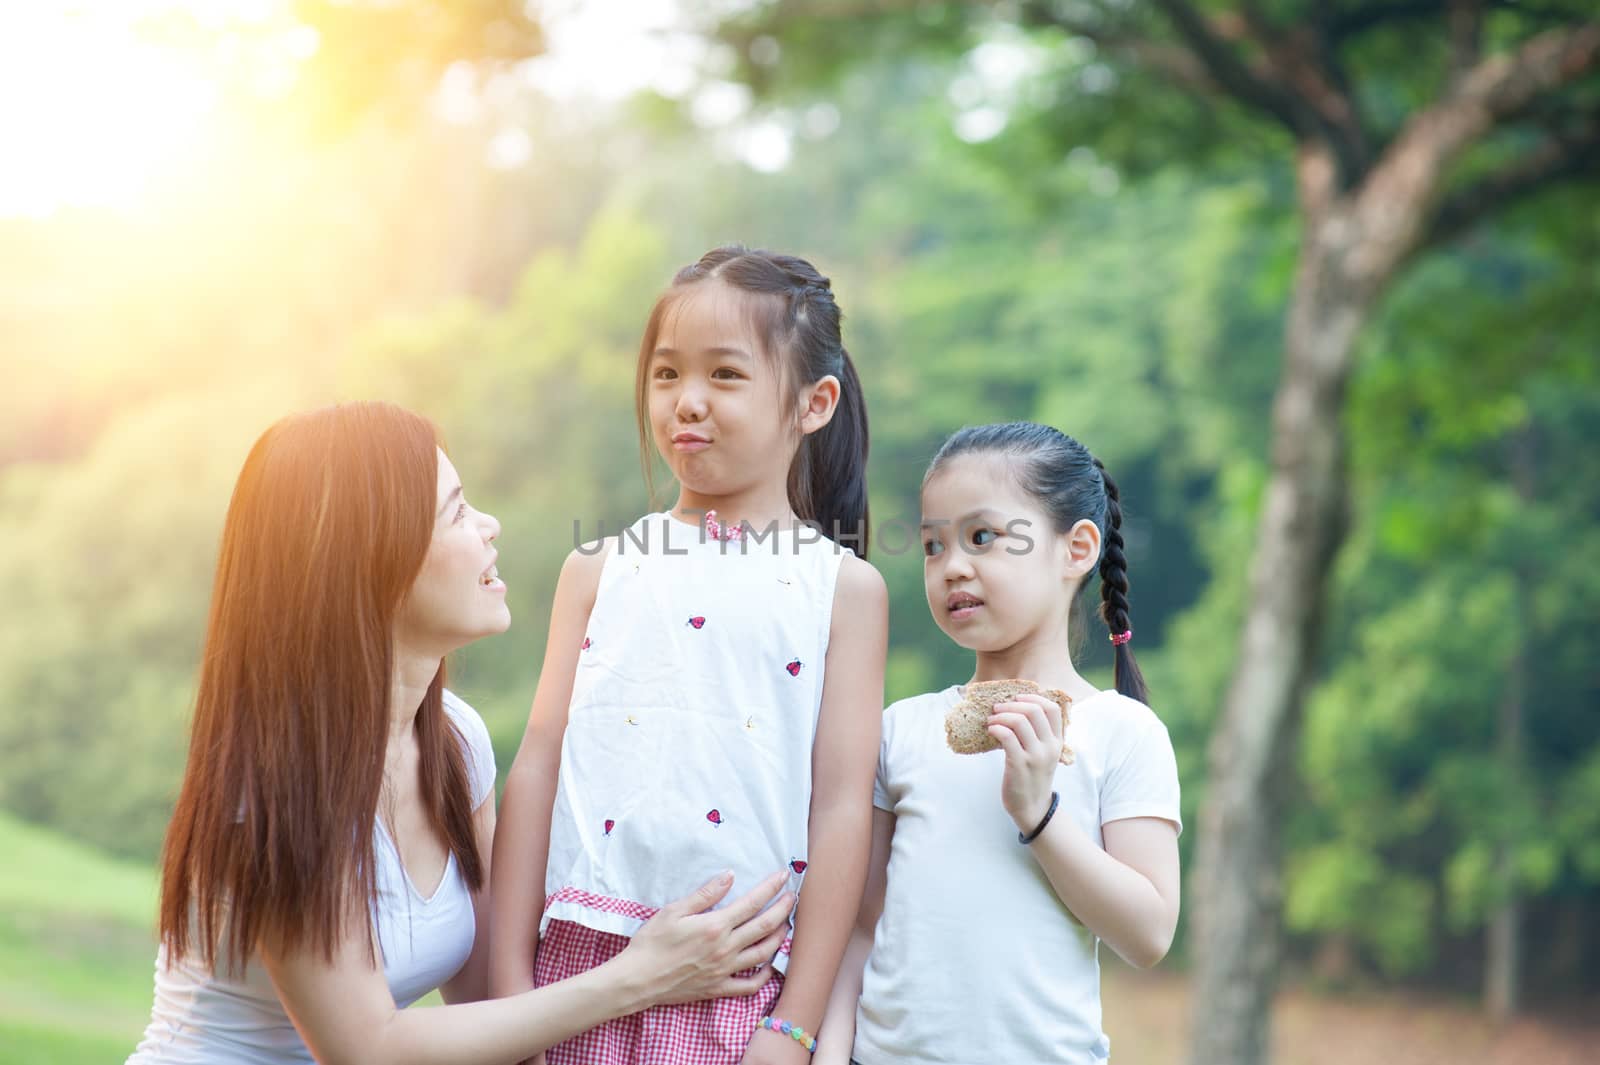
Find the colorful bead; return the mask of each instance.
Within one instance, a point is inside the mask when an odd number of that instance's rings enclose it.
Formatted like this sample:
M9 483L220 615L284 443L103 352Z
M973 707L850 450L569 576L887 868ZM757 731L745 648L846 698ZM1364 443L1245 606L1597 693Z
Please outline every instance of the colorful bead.
M803 1028L786 1021L768 1016L761 1018L757 1021L757 1027L767 1029L792 1038L810 1053L814 1053L816 1048L816 1040L805 1032Z

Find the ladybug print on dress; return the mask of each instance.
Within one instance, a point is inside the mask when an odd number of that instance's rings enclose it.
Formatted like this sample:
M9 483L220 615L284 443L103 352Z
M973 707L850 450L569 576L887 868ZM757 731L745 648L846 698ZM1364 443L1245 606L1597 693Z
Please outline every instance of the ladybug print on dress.
M586 651L592 647L592 640L586 636L581 645L580 650Z
M799 859L794 859L789 864L793 873L797 875L803 874L807 866L807 861Z
M785 668L790 675L794 677L798 677L802 668L802 662L798 659L794 659L787 664Z
M719 810L714 808L706 814L706 820L714 825L719 826L724 822Z
M609 837L616 823L614 819L606 819L604 822L604 834Z
M706 620L704 616L693 616L688 619L687 625L697 630L702 629Z

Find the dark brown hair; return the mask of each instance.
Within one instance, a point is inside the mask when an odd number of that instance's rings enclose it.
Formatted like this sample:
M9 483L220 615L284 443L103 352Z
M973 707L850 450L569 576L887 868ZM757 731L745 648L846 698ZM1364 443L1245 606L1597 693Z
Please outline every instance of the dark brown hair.
M427 554L434 522L438 475L437 432L427 420L390 404L357 402L291 416L267 429L246 458L227 511L204 646L188 760L163 852L160 934L171 958L193 951L213 968L220 954L237 970L264 935L284 950L307 949L331 960L335 947L352 931L373 947L365 906L376 898L373 832L383 783L396 615ZM422 799L434 827L446 841L470 887L481 886L464 744L443 706L443 662L416 715Z

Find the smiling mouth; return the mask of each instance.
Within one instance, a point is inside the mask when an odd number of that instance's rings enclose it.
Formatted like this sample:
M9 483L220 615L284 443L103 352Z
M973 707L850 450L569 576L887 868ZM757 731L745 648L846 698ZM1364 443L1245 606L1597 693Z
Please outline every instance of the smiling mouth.
M497 565L492 565L485 573L480 576L480 586L487 588L493 587L500 583L498 575Z

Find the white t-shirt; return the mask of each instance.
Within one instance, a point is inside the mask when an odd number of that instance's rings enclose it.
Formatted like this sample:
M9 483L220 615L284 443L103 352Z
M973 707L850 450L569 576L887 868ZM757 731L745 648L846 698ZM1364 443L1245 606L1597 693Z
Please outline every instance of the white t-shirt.
M642 517L626 530L605 559L576 668L552 816L541 932L555 919L614 934L632 935L659 907L694 890L723 869L734 871L730 901L787 865L792 889L799 890L807 864L812 745L821 705L835 587L847 551L812 529L767 532L760 540L719 541L663 512ZM786 942L772 963L782 973L789 958Z
M874 805L896 815L883 912L877 924L858 1006L854 1056L863 1065L1089 1065L1109 1059L1109 1040L1101 1029L1097 937L1069 916L999 799L1005 754L958 755L947 748L943 717L963 697L955 686L895 703L885 711ZM1111 690L1073 704L1065 736L1076 755L1073 766L1057 766L1054 784L1061 798L1055 817L1071 817L1099 845L1103 823L1133 817L1161 817L1181 826L1177 770L1166 728L1148 707Z
M215 972L190 957L170 962L164 947L157 955L153 1017L127 1065L311 1065L314 1059L290 1021L264 968L251 958L237 976L228 976L224 959L219 958ZM397 1006L403 1009L453 976L469 957L476 931L471 895L451 852L441 882L430 897L423 897L402 868L397 852L380 822L376 825L374 846L378 898L372 913L388 983ZM444 692L445 710L467 742L473 808L492 797L496 774L489 734L476 711L449 691Z

